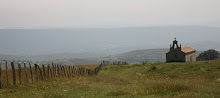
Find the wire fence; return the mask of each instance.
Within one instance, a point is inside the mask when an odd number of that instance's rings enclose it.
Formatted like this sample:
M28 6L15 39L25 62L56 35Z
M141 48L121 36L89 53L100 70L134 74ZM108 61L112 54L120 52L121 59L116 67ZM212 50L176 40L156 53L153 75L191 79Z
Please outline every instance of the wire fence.
M1 90L4 86L6 87L10 85L20 85L25 84L36 83L39 81L41 81L47 78L53 78L68 77L68 78L76 76L91 76L96 75L99 73L103 66L103 64L97 65L99 66L92 69L90 68L78 67L74 65L68 66L70 65L65 65L55 64L55 63L44 65L46 64L40 64L42 65L30 63L24 62L23 63L19 62L1 61L0 66L0 88Z

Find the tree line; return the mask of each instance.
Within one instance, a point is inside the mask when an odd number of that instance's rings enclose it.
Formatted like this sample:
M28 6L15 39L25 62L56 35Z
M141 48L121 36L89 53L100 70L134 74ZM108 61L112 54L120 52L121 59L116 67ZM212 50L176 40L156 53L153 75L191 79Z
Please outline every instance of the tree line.
M219 59L219 57L220 53L217 51L213 49L208 49L210 50L205 51L198 55L200 56L197 57L197 61L208 60L215 60Z

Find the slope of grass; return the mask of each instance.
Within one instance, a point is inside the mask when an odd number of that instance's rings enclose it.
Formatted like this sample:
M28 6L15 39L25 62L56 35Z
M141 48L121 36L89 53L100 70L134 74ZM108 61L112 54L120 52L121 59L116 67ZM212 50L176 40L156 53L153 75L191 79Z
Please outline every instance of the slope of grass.
M220 61L204 61L200 62L180 63L162 63L158 62L154 63L149 63L144 65L140 64L130 65L113 65L104 67L102 71L96 76L89 77L89 76L74 77L68 78L61 78L47 79L38 83L28 85L24 85L12 86L0 90L0 97L11 97L16 98L20 97L45 98L61 98L59 97L68 98L110 98L115 97L126 98L130 97L134 98L149 97L209 97L216 97L214 98L220 97Z

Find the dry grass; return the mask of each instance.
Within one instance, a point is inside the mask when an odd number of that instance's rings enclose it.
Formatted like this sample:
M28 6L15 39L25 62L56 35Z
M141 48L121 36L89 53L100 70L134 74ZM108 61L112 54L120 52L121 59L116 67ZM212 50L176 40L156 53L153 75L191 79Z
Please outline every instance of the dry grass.
M9 83L9 85L7 85L7 83L6 70L2 70L2 79L3 85L6 89L9 86L13 86L13 74L12 69L8 69ZM37 82L36 78L35 69L32 65L32 70L34 81L32 81L31 76L31 71L28 65L27 67L28 76L29 80L29 83L35 83ZM23 85L27 85L27 80L25 72L25 70L23 67L21 71L22 83ZM81 68L94 69L100 65L75 65L75 67ZM16 84L20 84L19 78L19 74L18 69L15 70L16 74ZM41 67L41 69L44 79L47 79L48 77L47 70L47 66L45 66L45 70L46 78L44 75L43 71L43 67ZM41 78L39 68L38 71L38 76L40 81L43 79ZM69 71L68 67L70 66L64 66L66 71L66 67ZM51 73L49 73L49 78L51 78ZM52 71L53 69L50 65L51 69ZM56 77L60 78L57 76L56 76ZM61 70L60 71L61 73ZM66 76L67 78L67 75Z
M220 61L206 61L202 62L182 63L149 63L144 65L140 64L131 65L107 66L96 76L91 77L87 76L66 78L53 78L43 80L38 83L27 85L23 85L13 86L0 90L1 97L14 97L12 98L21 97L34 97L61 98L59 97L66 98L95 98L93 97L99 98L108 97L110 98L115 97L126 98L133 97L131 98L150 97L193 97L216 98L220 97ZM88 67L95 68L95 64L94 66L86 66Z
M75 65L75 67L81 67L89 69L96 69L94 68L99 67L99 65Z

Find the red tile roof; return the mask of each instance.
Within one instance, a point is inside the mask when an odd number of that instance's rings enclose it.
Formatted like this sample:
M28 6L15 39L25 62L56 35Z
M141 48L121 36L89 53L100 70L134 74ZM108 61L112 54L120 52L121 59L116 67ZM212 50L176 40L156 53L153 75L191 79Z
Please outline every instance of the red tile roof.
M197 50L187 46L182 46L184 47L181 47L182 52L187 53L196 51Z

